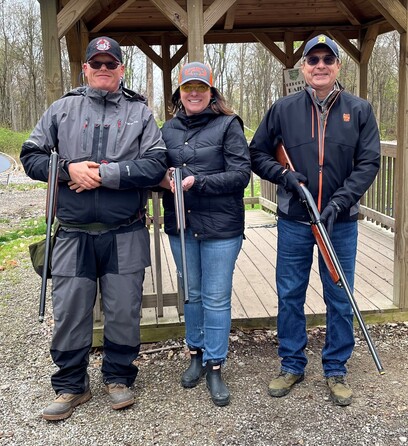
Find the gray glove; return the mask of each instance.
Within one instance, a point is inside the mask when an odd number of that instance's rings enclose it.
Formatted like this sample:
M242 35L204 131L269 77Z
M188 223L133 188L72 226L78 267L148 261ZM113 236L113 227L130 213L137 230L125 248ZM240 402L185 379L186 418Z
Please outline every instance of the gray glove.
M300 183L307 185L307 178L302 174L298 172L287 169L283 169L278 179L279 184L288 192L294 193L299 197L301 201L306 201L305 195Z
M329 238L332 234L333 230L333 226L337 218L338 214L341 210L339 206L336 202L332 200L328 204L324 209L321 214L320 216L320 220L324 225L326 228Z

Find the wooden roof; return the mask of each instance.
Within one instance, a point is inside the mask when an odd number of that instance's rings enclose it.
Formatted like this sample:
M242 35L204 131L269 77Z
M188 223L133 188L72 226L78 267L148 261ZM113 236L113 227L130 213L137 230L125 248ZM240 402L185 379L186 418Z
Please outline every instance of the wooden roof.
M283 41L287 32L293 33L293 40L306 40L312 31L329 30L336 34L341 34L343 38L356 39L360 37L361 30L366 30L373 25L378 26L379 34L396 29L403 32L405 25L404 7L398 1L368 0L357 1L349 0L302 0L298 1L282 0L203 0L205 43L212 43L258 41L254 33L267 33L271 41ZM128 0L124 1L94 0L59 0L60 10L58 17L58 33L61 38L79 18L91 38L101 35L108 35L116 38L124 45L135 45L134 36L142 37L148 45L160 45L162 35L166 34L170 44L183 44L188 33L188 22L187 11L189 0Z

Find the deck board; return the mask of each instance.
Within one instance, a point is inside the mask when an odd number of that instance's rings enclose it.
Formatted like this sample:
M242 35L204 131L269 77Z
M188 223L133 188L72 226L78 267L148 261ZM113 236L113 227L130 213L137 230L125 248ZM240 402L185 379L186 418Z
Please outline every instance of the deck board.
M233 325L253 326L255 321L257 326L271 326L271 320L276 321L278 306L275 280L277 231L274 215L252 210L246 213L246 222L245 239L237 261L233 281L232 304L232 317ZM397 316L398 310L393 304L393 274L394 240L393 233L366 221L360 221L356 267L354 296L360 310L366 315L393 311ZM323 322L326 309L322 295L322 287L318 271L318 253L315 247L314 257L306 299L305 308L306 315L315 321ZM162 244L161 255L164 294L177 292L176 270L167 235L161 232L160 236ZM156 323L156 327L179 324L178 333L184 321L182 315L177 316L175 307L165 309L164 318L158 317L154 309L144 309L142 321L143 327ZM152 269L148 267L144 286L145 292L154 292L156 279L152 274ZM166 335L171 331L165 330Z

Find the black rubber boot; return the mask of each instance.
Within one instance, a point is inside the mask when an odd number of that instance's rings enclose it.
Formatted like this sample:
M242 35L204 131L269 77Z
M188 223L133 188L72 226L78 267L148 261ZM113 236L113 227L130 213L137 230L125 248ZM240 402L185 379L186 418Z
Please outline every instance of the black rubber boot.
M218 406L225 406L229 404L230 400L230 393L221 376L221 362L217 361L209 360L207 363L207 374L206 378L207 386L210 392L213 403Z
M203 367L202 363L202 359L203 353L201 349L190 348L190 357L191 361L189 366L187 370L183 374L181 380L181 385L185 388L192 388L196 386L199 382L200 378L204 376L206 372L206 367Z

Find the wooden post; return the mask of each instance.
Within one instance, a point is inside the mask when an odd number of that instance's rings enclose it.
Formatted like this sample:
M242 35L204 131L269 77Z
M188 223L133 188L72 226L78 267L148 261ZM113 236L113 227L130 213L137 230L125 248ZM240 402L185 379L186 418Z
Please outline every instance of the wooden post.
M204 35L203 26L204 22L203 13L203 0L189 0L187 3L188 29L188 55L189 61L197 61L204 62Z
M163 83L164 99L164 103L165 121L172 117L170 113L169 108L171 105L172 87L171 74L172 68L170 54L170 47L167 36L164 33L161 38L161 53L163 65L162 69Z
M395 203L396 203L395 220L394 259L394 282L393 286L394 294L394 304L401 309L408 309L408 180L408 135L408 66L407 62L408 52L408 33L401 33L400 40L399 90L397 151L396 162ZM408 10L407 12L407 24L408 22Z
M63 95L63 90L60 42L58 37L57 20L57 0L39 0L40 5L41 17L42 34L44 53L44 60L47 104L48 106Z

